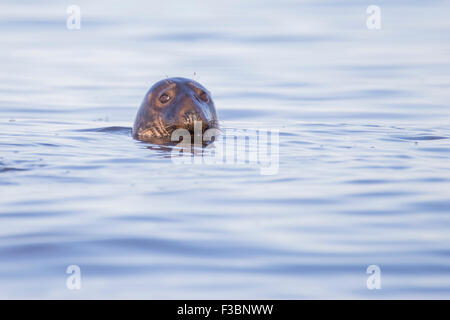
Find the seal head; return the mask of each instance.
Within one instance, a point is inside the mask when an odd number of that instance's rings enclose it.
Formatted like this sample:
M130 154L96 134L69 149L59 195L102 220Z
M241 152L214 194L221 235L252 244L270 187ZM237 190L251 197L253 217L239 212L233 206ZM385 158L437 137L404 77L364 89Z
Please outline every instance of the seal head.
M132 132L134 138L142 141L153 142L170 141L171 135L174 130L181 128L193 133L195 121L201 122L202 133L210 128L217 128L218 124L217 115L211 95L207 89L197 82L190 79L177 77L162 80L153 85L147 93L140 107L135 120Z

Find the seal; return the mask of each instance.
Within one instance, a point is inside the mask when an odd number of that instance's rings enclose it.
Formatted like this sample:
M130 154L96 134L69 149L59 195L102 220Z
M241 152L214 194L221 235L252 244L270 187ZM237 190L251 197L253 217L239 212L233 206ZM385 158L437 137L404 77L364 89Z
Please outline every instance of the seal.
M162 80L154 84L149 90L145 96L137 113L132 132L133 138L142 141L162 144L170 141L172 133L177 129L185 129L192 133L194 132L194 122L201 122L202 133L211 128L218 128L218 122L216 110L210 93L207 89L197 82L186 78L176 77Z

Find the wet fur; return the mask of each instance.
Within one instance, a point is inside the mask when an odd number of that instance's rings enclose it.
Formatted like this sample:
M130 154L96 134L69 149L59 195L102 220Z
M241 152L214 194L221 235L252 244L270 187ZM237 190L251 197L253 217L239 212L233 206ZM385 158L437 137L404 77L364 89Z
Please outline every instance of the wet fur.
M212 128L218 128L218 122L217 115L211 95L203 86L196 81L184 78L169 78L158 82L152 86L145 96L137 114L134 124L132 133L134 138L138 140L152 142L169 140L173 131L179 128L186 129L193 133L194 121L202 121L202 131ZM164 104L159 99L162 94L168 94L171 98L168 103ZM205 93L209 101L203 101L200 96Z

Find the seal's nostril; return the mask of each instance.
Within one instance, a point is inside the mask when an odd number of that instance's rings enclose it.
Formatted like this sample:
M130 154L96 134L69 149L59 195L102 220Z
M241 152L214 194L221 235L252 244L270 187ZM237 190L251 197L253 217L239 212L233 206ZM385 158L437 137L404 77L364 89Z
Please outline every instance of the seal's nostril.
M206 131L210 126L210 121L207 119L203 119L198 113L194 112L188 112L190 113L185 113L183 116L183 122L182 126L186 129L192 132L194 132L195 127L199 125L202 132Z
M184 117L189 121L191 121L198 120L199 118L197 114L198 113L192 112L189 112L185 113Z

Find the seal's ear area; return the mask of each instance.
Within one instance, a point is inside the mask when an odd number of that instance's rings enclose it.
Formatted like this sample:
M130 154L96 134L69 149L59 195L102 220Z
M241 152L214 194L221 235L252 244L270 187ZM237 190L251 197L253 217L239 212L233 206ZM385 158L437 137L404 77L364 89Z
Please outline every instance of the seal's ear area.
M147 100L147 104L148 106L152 106L153 105L153 101L154 101L156 95L157 97L158 93L151 89L148 93L146 98Z

